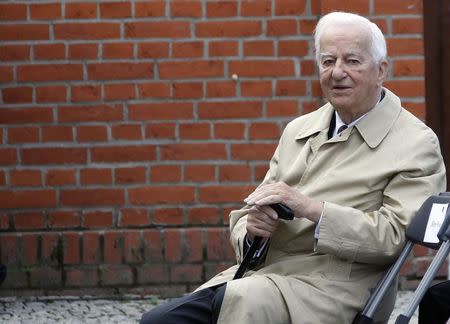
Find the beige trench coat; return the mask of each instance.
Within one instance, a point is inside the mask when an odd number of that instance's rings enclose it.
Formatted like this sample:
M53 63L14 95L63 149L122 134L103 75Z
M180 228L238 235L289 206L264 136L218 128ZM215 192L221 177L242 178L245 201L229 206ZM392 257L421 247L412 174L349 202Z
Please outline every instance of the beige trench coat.
M320 235L318 240L314 239L315 224L305 218L281 222L271 239L265 262L257 271L249 271L242 279L230 281L238 267L231 267L205 283L200 289L228 282L218 322L235 324L258 323L274 324L278 323L319 324L351 323L354 316L363 306L373 288L390 263L394 261L405 243L404 231L412 217L427 197L445 190L445 169L437 137L425 124L401 107L400 99L385 88L385 98L366 115L356 126L348 128L338 136L328 140L327 133L334 109L329 103L309 114L300 117L287 124L270 164L270 168L263 183L282 181L313 198L324 201L324 210L320 225ZM231 212L231 242L236 252L238 263L243 260L243 244L246 233L246 209Z

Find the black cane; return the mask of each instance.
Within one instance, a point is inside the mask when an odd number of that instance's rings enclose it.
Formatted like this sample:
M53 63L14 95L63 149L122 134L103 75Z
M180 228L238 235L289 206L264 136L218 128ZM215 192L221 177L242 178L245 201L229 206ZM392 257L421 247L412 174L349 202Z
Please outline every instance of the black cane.
M262 240L262 237L256 236L253 241L246 253L243 260L240 265L233 279L233 280L241 278L244 275L255 252L259 246ZM291 220L294 218L294 214L292 210L288 207L280 203L272 204L268 206L275 210L278 215L279 219Z

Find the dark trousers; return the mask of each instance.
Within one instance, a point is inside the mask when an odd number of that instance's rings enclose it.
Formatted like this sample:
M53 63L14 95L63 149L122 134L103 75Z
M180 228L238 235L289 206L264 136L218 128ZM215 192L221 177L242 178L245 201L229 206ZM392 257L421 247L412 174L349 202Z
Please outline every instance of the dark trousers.
M445 324L450 317L450 281L445 281L429 288L420 303L419 308L419 324Z
M226 284L204 289L203 289L194 293L172 300L164 304L158 306L143 315L140 321L140 324L200 324L213 324L217 323L218 318L225 292Z

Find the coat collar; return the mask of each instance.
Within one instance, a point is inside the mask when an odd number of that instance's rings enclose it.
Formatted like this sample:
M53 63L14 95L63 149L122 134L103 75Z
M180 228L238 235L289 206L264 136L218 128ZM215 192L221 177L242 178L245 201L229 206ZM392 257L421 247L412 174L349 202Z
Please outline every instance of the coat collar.
M385 95L382 101L380 102L361 119L355 126L368 146L374 148L378 146L388 133L401 111L401 103L400 98L384 87ZM333 106L329 103L327 103L312 114L316 114L313 119L314 121L306 124L297 134L295 140L304 138L320 132L328 130L334 111Z

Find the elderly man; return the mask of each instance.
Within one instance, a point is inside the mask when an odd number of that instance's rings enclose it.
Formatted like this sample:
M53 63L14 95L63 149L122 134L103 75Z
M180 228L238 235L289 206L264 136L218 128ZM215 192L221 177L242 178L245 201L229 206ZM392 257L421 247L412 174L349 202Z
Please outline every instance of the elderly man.
M402 249L405 238L404 230L421 204L428 196L445 190L445 169L436 136L429 128L402 107L399 98L382 86L387 73L386 46L384 38L378 27L363 17L352 14L335 12L324 16L318 23L315 33L315 46L322 90L329 102L317 110L294 120L287 125L271 161L269 170L262 184L244 200L247 205L241 210L233 211L230 216L231 240L239 263L255 236L264 237L263 241L252 262L254 266L239 280L232 280L238 266L232 267L219 274L200 287L192 294L157 308L143 316L141 323L315 323L349 323L364 304L382 274ZM279 220L274 210L267 206L274 203L282 203L293 210L295 217L293 221ZM385 322L389 312L379 319Z

